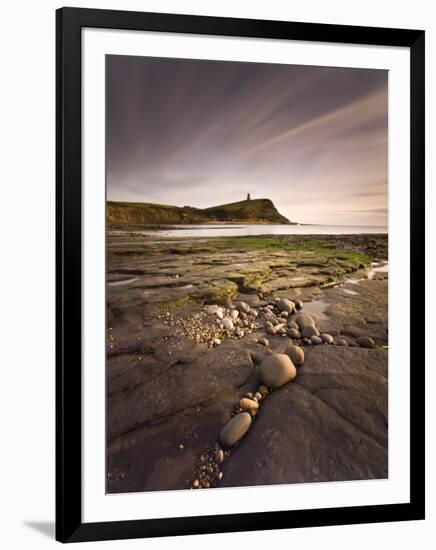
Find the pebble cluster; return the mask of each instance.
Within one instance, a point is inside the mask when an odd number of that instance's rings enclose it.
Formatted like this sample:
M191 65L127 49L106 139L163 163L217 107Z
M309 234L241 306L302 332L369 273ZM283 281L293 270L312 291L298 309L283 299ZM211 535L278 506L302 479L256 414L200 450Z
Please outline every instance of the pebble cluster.
M115 340L113 332L112 327L108 327L107 332L107 344L109 348L109 349L113 349Z
M184 335L197 343L205 344L211 348L220 345L225 338L239 339L248 334L252 333L260 328L258 321L258 311L243 302L239 302L236 306L228 308L215 305L208 305L204 307L203 311L194 314L186 318L180 318L176 319L168 312L164 315L158 316L165 324L179 328Z
M320 333L312 316L301 311L304 305L300 300L291 301L285 298L276 298L263 307L259 308L259 317L266 333L272 336L278 335L291 338L294 344L299 345L318 345L323 344L343 346L348 346L348 342L342 337L335 338L331 335L327 333ZM367 336L363 336L356 339L356 343L361 347L372 348L376 346L374 340ZM267 338L259 338L258 343L268 346L268 342Z
M271 354L263 360L260 366L260 374L261 384L255 393L245 393L235 408L233 416L222 428L219 435L219 445L215 446L214 452L206 451L201 454L197 471L197 476L192 485L193 489L211 487L223 478L219 465L230 456L231 449L242 439L249 430L260 409L261 403L271 391L295 379L297 375L297 371L289 355L285 354ZM298 358L300 366L304 361L304 353L300 348Z
M309 315L301 312L304 303L297 299L295 302L285 298L278 298L261 308L261 318L264 322L264 328L266 333L272 336L278 335L290 338L298 344L316 345L324 343L329 344L335 343L333 337L328 334L321 334L316 327L314 319Z
M229 457L230 453L228 450L224 450L217 444L217 445L206 448L200 455L196 471L196 477L192 485L192 489L209 488L215 486L218 481L222 479L223 473L220 468L223 462Z
M219 345L227 338L239 339L251 333L263 328L268 335L290 337L297 345L308 345L331 344L347 347L348 343L344 338L339 337L335 340L332 335L325 333L320 333L313 318L309 315L301 312L304 304L299 300L292 301L286 298L278 298L262 302L264 305L253 307L242 301L228 307L220 306L216 304L204 306L203 310L186 318L174 318L170 312L158 317L166 324L177 328L188 338L198 343L204 344L211 348ZM358 346L371 348L375 346L375 341L369 337L364 336L356 339ZM267 338L259 338L258 343L267 346L268 342Z
M278 298L255 309L250 307L243 301L228 309L215 305L205 307L205 314L216 318L216 324L221 331L225 331L227 337L242 337L235 335L239 319L247 322L247 333L262 326L268 334L290 337L291 341L284 353L270 353L261 359L259 370L261 384L255 393L245 393L234 410L232 418L223 426L219 435L219 445L205 451L200 456L197 472L197 476L192 484L192 489L213 487L224 476L219 467L230 455L231 450L249 431L255 418L259 413L262 402L270 392L294 380L297 375L297 368L305 363L303 345L335 344L339 346L349 345L344 338L334 339L332 335L325 333L320 333L312 316L301 312L304 304L298 300L294 302L285 298ZM356 338L356 343L362 347L375 347L375 341L367 336ZM257 343L269 348L269 342L266 337L257 339ZM246 321L252 317L256 322Z
M231 455L231 449L247 432L251 426L254 417L256 416L259 409L260 401L268 395L269 391L266 386L261 385L256 393L249 392L244 394L235 408L231 419L225 425L222 429L219 436L219 443L212 447L206 448L200 455L196 470L196 477L192 484L192 489L209 488L215 486L223 477L223 473L221 470L221 464Z

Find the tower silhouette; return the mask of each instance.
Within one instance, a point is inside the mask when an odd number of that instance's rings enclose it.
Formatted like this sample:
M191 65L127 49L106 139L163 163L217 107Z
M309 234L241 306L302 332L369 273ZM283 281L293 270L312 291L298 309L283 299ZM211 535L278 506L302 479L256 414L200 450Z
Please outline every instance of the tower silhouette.
M246 198L247 201L251 200L250 193L247 193L247 200Z

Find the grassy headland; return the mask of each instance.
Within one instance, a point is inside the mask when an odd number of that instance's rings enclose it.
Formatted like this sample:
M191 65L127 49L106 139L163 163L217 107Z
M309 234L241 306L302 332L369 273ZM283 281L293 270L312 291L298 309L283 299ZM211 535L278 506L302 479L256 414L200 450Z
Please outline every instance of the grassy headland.
M140 224L144 225L181 224L245 223L252 224L293 224L287 218L280 214L270 199L253 199L201 209L188 206L179 207L175 206L149 203L107 202L107 222L113 224Z

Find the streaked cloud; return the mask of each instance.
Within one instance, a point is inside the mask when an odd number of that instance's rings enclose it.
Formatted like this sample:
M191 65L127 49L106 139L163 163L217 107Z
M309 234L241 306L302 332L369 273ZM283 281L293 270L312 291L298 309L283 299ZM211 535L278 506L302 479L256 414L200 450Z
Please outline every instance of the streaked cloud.
M107 56L107 182L109 199L153 202L204 207L243 199L248 191L253 198L270 197L283 214L302 223L317 223L387 225L387 71L373 70L151 58L141 57Z

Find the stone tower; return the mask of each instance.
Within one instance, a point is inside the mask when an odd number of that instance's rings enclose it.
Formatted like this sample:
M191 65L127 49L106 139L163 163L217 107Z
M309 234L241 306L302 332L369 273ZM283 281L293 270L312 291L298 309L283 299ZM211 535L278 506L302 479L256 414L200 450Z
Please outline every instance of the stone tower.
M246 198L247 201L251 200L250 193L247 193L247 200Z

